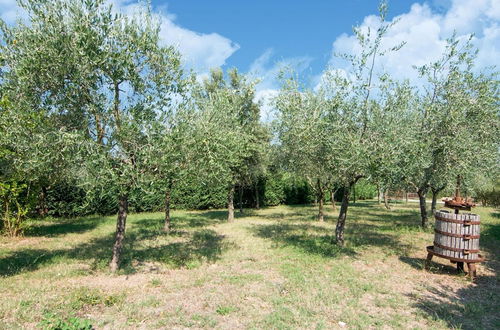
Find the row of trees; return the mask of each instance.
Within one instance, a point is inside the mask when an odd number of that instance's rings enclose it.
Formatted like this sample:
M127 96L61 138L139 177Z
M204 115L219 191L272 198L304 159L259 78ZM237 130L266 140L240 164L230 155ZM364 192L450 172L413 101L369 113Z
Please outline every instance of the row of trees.
M197 84L194 74L183 72L180 54L172 46L163 46L159 38L159 22L146 6L132 17L118 14L103 0L55 1L51 2L34 0L19 3L29 16L29 22L19 22L14 27L2 24L1 65L1 168L4 225L19 222L26 212L11 208L12 201L17 206L20 195L24 194L24 200L37 199L42 206L48 187L62 181L71 182L91 193L94 189L114 195L119 204L115 240L110 268L113 272L118 268L125 232L130 194L140 188L143 192L162 191L165 197L165 232L170 229L170 197L172 189L179 181L193 176L206 184L226 185L228 194L229 220L233 219L234 186L247 184L258 176L264 163L264 151L270 136L259 120L259 108L254 102L254 86L234 69L226 80L220 70L213 71L211 78Z
M187 182L202 186L224 189L227 195L228 221L234 221L235 195L254 190L256 206L260 204L259 188L264 178L285 171L305 179L316 194L321 222L325 195L342 194L342 202L335 232L336 242L342 245L351 191L358 180L364 178L384 189L412 189L420 195L423 227L427 224L426 195L430 189L435 195L459 175L464 184L473 184L498 169L498 84L493 77L473 71L474 52L469 42L450 39L443 59L418 69L427 83L418 88L376 71L377 60L388 52L398 50L404 44L383 48L383 38L391 26L385 23L386 5L381 5L380 26L376 32L355 29L361 51L357 56L345 55L351 71L327 70L318 89L305 89L293 74L283 76L283 88L273 102L278 118L272 123L260 122L260 106L255 100L255 83L233 69L225 74L218 68L205 80L183 70L181 57L174 47L164 45L159 37L159 21L147 6L132 16L118 14L103 0L20 1L30 20L10 26L1 23L0 62L0 170L3 230L17 235L30 206L37 205L41 214L46 213L47 188L59 185L69 185L89 196L112 196L118 203L117 227L110 266L112 271L118 270L130 203L139 190L144 195L163 195L165 214L164 231L171 229L170 209L172 192Z
M285 79L283 89L274 102L278 111L277 130L284 158L290 168L306 177L317 190L319 203L319 220L323 220L322 201L325 189L342 189L343 196L335 234L337 244L343 244L345 223L352 188L360 178L367 178L382 189L387 197L387 190L417 191L419 198L422 227L428 226L426 200L429 190L433 197L432 208L434 212L438 194L447 187L454 186L458 179L466 190L480 187L498 175L499 136L498 81L492 71L477 73L474 63L476 52L471 43L472 38L463 41L453 36L447 40L447 47L441 59L418 68L421 81L414 87L408 81L395 81L387 74L376 69L378 60L390 52L397 52L405 43L386 46L384 37L394 23L385 22L387 6L383 1L380 7L379 25L376 31L355 28L359 54L339 54L348 63L348 70L337 70L333 68L325 73L319 86L313 90L301 87L299 80L293 75Z

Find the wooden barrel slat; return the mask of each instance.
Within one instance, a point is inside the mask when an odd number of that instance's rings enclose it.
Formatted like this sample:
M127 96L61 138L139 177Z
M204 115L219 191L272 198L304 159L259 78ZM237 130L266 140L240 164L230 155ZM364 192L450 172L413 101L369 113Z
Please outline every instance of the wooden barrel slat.
M456 259L475 260L479 258L480 219L478 215L470 213L455 214L447 211L437 211L435 214L435 229L434 242L436 243L434 248L436 253L449 258Z

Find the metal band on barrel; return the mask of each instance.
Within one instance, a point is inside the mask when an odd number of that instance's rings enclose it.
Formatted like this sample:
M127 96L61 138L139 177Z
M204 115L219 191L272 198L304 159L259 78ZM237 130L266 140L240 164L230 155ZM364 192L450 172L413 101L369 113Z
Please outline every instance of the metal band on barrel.
M462 249L445 246L440 244L436 242L434 242L434 246L437 247L442 248L442 249L456 252L460 252L464 254L477 253L478 253L481 251L477 249Z
M466 225L479 225L480 223L480 221L476 220L460 220L443 218L437 215L435 215L436 220L442 221L445 222L461 224Z
M480 235L476 235L460 234L455 234L441 231L437 229L434 229L435 232L442 235L451 237L467 239L479 239L480 237Z

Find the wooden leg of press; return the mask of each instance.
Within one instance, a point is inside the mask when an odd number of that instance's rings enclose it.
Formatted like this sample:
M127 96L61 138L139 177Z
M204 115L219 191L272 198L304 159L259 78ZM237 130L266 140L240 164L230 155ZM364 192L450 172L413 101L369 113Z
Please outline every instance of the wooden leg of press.
M468 268L468 275L473 279L475 278L477 274L476 273L476 267L475 263L469 263L467 264Z
M424 263L424 268L427 269L428 269L429 265L430 265L430 261L432 260L433 255L432 253L428 253L427 257Z

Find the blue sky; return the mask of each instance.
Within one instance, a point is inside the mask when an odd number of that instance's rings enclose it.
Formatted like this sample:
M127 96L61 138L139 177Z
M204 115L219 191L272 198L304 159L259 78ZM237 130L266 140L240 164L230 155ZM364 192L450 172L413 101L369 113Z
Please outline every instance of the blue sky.
M313 87L318 84L324 71L331 69L346 70L345 64L332 55L338 53L354 54L359 50L352 32L352 26L359 25L363 30L378 28L377 15L378 0L312 0L308 1L286 0L255 0L251 1L223 0L152 0L154 14L161 19L161 39L167 44L174 45L181 52L186 68L195 70L202 78L214 67L237 67L242 73L247 73L261 81L257 88L257 97L265 102L278 92L279 86L276 76L283 66L293 67ZM500 64L500 0L391 0L387 21L398 21L389 32L383 42L383 47L388 48L405 40L406 44L399 52L389 54L377 62L376 70L387 72L396 78L418 79L413 66L420 66L437 60L444 51L447 39L455 32L460 39L474 33L473 43L479 50L477 65L479 69ZM14 24L16 16L21 15L15 0L0 0L0 17L10 24ZM105 0L113 4L116 11L132 16L137 9L137 0Z
M290 0L286 1L242 1L220 0L216 1L196 0L175 0L171 1L157 0L152 3L158 8L166 5L169 13L176 15L176 21L179 25L188 29L205 33L215 32L237 43L240 47L227 61L227 67L237 67L244 71L248 71L253 61L269 49L273 49L273 54L275 59L305 56L312 58L310 65L312 72L320 72L328 62L331 55L332 42L343 33L350 33L353 25L362 23L364 17L377 12L378 2L362 0L342 1L329 1L325 0L305 1ZM391 2L390 6L389 19L396 15L407 12L415 1L401 0Z

